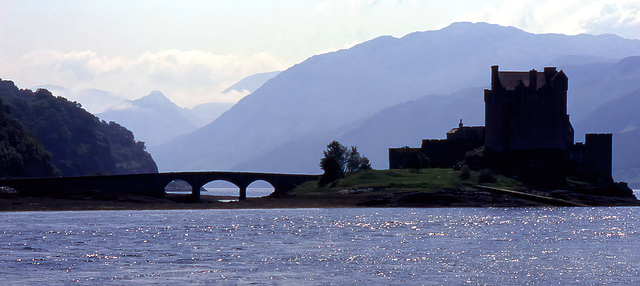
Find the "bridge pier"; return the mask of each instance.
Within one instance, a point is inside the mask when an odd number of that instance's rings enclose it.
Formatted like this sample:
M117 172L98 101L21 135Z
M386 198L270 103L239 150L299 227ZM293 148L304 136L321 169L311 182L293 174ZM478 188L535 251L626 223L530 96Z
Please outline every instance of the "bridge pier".
M192 188L191 198L193 202L199 202L200 200L201 193L200 192L203 186L204 185L198 184L194 184L193 183Z
M246 199L247 193L246 195L247 190L247 186L243 184L238 188L240 189L239 200L246 200Z

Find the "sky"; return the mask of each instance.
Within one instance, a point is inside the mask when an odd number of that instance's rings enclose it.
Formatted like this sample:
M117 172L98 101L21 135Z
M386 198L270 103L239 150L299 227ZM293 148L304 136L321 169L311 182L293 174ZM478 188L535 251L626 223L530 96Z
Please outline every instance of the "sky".
M418 0L326 0L322 1L278 0L155 0L151 1L137 0L0 0L0 78L12 80L21 88L34 88L40 86L60 86L58 93L71 99L84 89L105 90L123 99L137 99L158 89L180 106L187 107L209 102L236 102L248 92L221 94L223 90L245 77L256 73L284 70L314 55L351 47L356 44L384 35L401 37L412 32L441 29L455 22L483 22L516 27L532 33L595 34L609 33L632 39L640 39L640 0L599 0L595 1L573 0L531 0L440 1Z

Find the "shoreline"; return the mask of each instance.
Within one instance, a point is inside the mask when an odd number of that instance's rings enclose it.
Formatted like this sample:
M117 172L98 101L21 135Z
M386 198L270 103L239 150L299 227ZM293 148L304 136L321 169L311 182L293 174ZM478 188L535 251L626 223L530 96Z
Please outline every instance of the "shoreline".
M610 197L598 196L576 197L570 198L570 203L562 205L545 201L537 201L509 194L505 194L455 189L450 189L430 194L415 192L379 193L364 193L333 195L303 195L280 197L268 197L249 198L243 201L223 202L217 201L230 198L222 196L201 196L200 202L188 202L188 196L170 196L166 198L157 198L135 195L124 195L108 199L98 199L90 197L64 197L60 198L46 197L23 197L19 196L0 198L0 212L51 211L89 211L112 210L188 210L211 209L279 209L316 208L404 208L487 207L583 207L640 206L635 197Z
M244 201L221 202L203 195L200 202L181 202L169 199L164 199L145 197L139 197L128 200L113 201L105 200L84 200L64 198L36 197L0 198L0 212L57 211L90 211L113 210L187 210L210 209L256 209L307 208L350 208L367 207L365 206L360 206L355 202L342 202L330 199L326 199L289 197L283 198L272 198L268 197L250 198Z
M518 180L494 174L489 182L483 182L480 172L471 171L468 177L462 178L459 170L431 168L416 172L409 170L374 170L351 173L329 185L320 186L317 181L309 181L301 184L289 192L275 192L265 197L229 202L239 197L234 195L218 195L202 193L198 202L194 202L189 192L182 194L167 192L161 197L153 197L120 190L79 189L51 192L35 192L42 196L22 194L11 187L0 187L0 211L62 211L105 210L244 209L305 208L352 208L365 207L388 208L400 207L415 208L470 207L542 207L565 206L583 207L606 206L640 206L640 202L625 183L614 183L602 185L578 181L567 178L565 183L555 187L531 187Z

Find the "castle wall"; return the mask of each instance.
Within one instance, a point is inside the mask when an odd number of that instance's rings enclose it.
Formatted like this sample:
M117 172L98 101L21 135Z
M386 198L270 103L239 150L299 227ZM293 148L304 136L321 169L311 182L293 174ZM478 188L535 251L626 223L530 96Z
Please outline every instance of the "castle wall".
M485 133L484 135L485 130L484 127L479 126L471 127L464 127L461 122L459 128L454 129L446 134L449 141L454 140L480 140L484 141Z
M612 181L612 134L608 133L609 134L585 134L585 140L583 158L583 176L586 178L593 178L602 179L608 181Z
M509 122L510 113L507 112L508 98L505 96L496 96L495 93L499 93L495 87L491 90L484 90L485 104L485 145L487 149L497 152L502 152L509 149L509 144L507 131L510 129Z
M411 165L416 162L413 162L417 156L417 154L422 149L418 148L410 148L404 147L402 148L389 148L389 169L400 169L411 168Z
M484 137L480 137L476 138L467 138L455 140L423 140L421 150L431 161L431 166L438 168L450 168L455 166L460 161L464 160L466 152L470 151L482 146Z

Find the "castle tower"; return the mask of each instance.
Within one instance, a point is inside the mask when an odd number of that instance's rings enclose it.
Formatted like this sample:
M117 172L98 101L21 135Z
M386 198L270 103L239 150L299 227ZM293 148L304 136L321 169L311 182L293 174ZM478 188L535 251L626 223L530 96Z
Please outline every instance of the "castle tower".
M532 70L528 72L513 72L499 71L498 66L492 66L491 89L485 91L485 124L486 130L485 145L488 150L496 153L519 150L567 150L573 143L573 132L567 112L567 95L568 79L562 71L558 72L554 67L545 68L543 73Z

